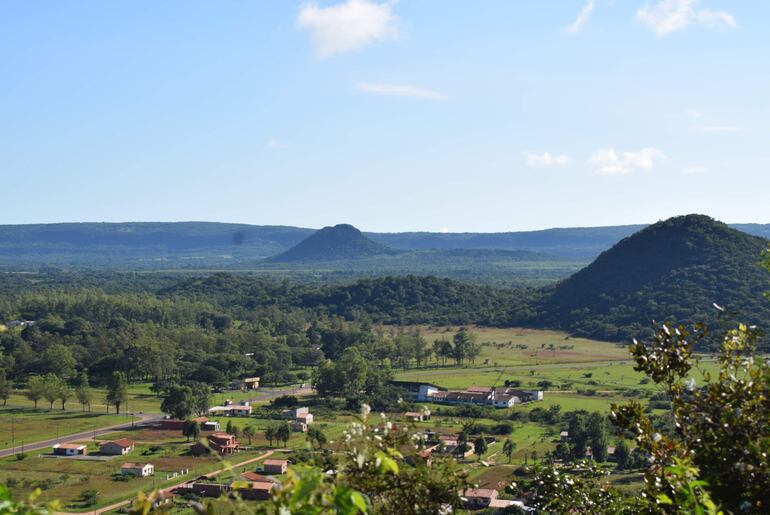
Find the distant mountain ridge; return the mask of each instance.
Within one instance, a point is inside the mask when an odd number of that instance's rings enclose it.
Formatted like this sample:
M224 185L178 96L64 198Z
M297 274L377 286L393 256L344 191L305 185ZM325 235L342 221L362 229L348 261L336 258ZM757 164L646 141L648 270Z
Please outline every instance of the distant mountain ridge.
M282 253L314 233L315 229L286 226L263 226L210 222L128 222L124 223L70 223L15 225L0 225L0 266L52 266L138 269L145 268L226 268L237 263L250 262ZM624 238L642 229L644 224L586 228L561 228L533 231L494 233L433 233L429 232L383 233L363 232L364 237L395 250L462 249L527 251L586 262ZM734 224L734 228L763 237L770 237L770 224Z
M275 263L286 262L325 262L353 260L379 255L394 254L393 250L364 236L362 232L350 224L340 224L333 226L325 227L308 237L286 251L270 258L266 261Z

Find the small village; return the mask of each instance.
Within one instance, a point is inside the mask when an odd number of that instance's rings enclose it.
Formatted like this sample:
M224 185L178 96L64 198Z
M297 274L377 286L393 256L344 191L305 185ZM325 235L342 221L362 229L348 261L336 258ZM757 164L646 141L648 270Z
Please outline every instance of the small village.
M339 436L343 426L357 417L328 415L317 417L307 405L270 410L268 419L258 418L271 406L282 402L280 397L268 403L246 400L226 400L220 405L209 406L205 415L184 420L165 417L138 424L132 429L72 442L54 443L49 451L38 455L39 459L64 460L91 464L104 470L107 479L117 486L138 481L149 492L155 490L152 505L182 505L197 499L234 497L246 502L265 500L280 489L288 471L294 464L302 461L303 449L314 448L313 438L318 439L318 448L335 452L334 435ZM393 427L410 428L419 438L419 457L428 467L437 456L449 456L471 468L489 467L495 463L475 456L480 446L465 439L465 435L434 413L443 405L482 405L504 410L543 399L543 391L514 389L507 387L470 387L462 391L452 391L427 382L392 381L393 386L403 389L407 396L407 403L417 409L387 415L393 420ZM480 487L465 489L461 495L466 510L504 510L513 506L525 510L525 500L502 498L499 488ZM260 397L259 378L247 378L232 385L236 397ZM495 435L484 436L484 449L499 442ZM285 399L300 402L306 397L285 395ZM218 464L226 464L226 469L210 471ZM428 403L435 405L433 415Z

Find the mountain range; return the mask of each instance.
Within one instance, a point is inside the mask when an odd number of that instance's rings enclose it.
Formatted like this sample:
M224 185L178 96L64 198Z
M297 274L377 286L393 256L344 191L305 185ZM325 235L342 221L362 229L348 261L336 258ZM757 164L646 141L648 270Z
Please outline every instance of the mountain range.
M207 222L130 222L126 223L77 223L10 225L0 225L0 266L21 267L46 266L138 269L201 268L226 268L280 255L315 233L314 229L285 226L262 226ZM584 228L559 228L536 231L490 233L452 233L418 232L392 233L361 233L370 240L393 250L409 251L432 250L481 250L524 251L585 264L622 239L642 229L643 224ZM762 237L770 237L770 224L733 224L733 228Z

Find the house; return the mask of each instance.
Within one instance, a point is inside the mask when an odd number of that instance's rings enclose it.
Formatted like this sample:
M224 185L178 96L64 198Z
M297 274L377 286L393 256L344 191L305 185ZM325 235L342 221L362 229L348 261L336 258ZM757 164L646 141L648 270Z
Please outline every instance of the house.
M194 456L199 456L213 451L223 455L236 453L241 447L234 436L223 432L215 432L207 436L208 445L199 442L192 445L189 452Z
M283 410L281 413L281 417L285 419L297 419L301 417L299 416L304 416L310 414L309 408L305 407L301 407L299 408Z
M263 475L255 472L249 471L245 471L240 476L243 480L251 482L272 482L277 483L277 480L268 476Z
M461 497L463 501L463 504L466 509L480 509L489 507L492 501L496 500L499 494L497 490L479 488L477 489L467 489L462 493Z
M88 450L86 445L63 443L58 443L52 446L54 456L55 455L62 456L69 456L86 455L88 454Z
M166 418L160 421L160 428L168 430L182 430L186 421L184 420ZM190 420L197 422L201 427L202 430L204 425L210 420L206 417L197 417Z
M239 445L235 437L235 436L222 432L215 432L208 436L209 445L213 451L214 450L222 454L232 454L238 451Z
M399 388L405 389L411 399L416 401L423 402L430 400L430 397L436 393L442 391L446 391L446 389L431 383L424 382L402 381L390 381L390 384Z
M446 391L448 390L429 391L427 400L438 403L455 404L463 404L490 405L497 408L510 408L519 403L530 402L536 400L542 400L543 396L543 391L525 390L516 390L506 387L494 387L472 386L463 391Z
M220 423L217 421L207 421L202 424L201 425L201 430L204 431L213 431L217 432L220 431Z
M313 422L313 415L310 413L303 413L305 414L300 414L295 418L296 422L304 423L305 424L309 424Z
M264 473L269 474L285 474L287 470L288 466L288 460L268 459L263 462L263 469Z
M157 509L172 502L175 496L175 494L169 491L162 490L150 496L150 501L153 509Z
M238 487L233 490L238 492L243 500L265 500L269 499L273 489L277 487L276 483L268 481L261 482L251 482L247 487Z
M430 420L431 413L430 410L423 410L419 412L405 412L404 417L408 420L414 421L416 422L421 421L425 421Z
M249 378L245 378L243 379L244 387L245 390L254 390L259 388L260 382L260 377L251 377Z
M154 465L147 463L133 463L129 462L121 465L121 475L131 475L139 477L146 477L150 476L154 474Z
M308 427L306 423L296 421L291 423L291 427L292 431L297 432L303 432L303 433L307 432Z
M115 440L102 442L99 444L100 454L107 455L125 455L132 451L133 451L135 445L133 441L125 438Z
M214 483L195 481L195 482L188 484L181 488L176 490L178 492L190 491L195 494L202 497L220 497L229 489L228 485L218 483Z
M234 405L231 400L226 400L224 405L211 407L208 411L212 415L237 416L247 416L252 414L252 407L248 401L241 401Z
M567 431L561 431L560 434L560 441L563 442L567 442L569 439L569 432Z

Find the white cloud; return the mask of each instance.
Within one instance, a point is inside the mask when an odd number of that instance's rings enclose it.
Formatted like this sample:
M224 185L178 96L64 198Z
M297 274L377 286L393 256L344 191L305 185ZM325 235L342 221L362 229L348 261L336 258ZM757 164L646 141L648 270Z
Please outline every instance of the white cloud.
M557 155L546 152L542 153L535 153L529 152L525 154L527 166L541 168L539 167L560 166L568 164L570 158L566 155Z
M283 142L274 137L271 137L267 139L266 143L267 147L272 148L285 148L288 146Z
M588 160L589 165L593 168L595 173L606 176L621 175L630 175L638 171L647 171L652 170L657 162L665 159L665 155L658 149L651 147L641 149L637 152L626 152L618 153L614 148L602 149L595 151Z
M699 132L710 133L730 133L741 132L746 129L742 127L733 126L717 125L701 125L694 128Z
M303 4L295 22L298 28L309 32L317 55L323 58L339 53L357 50L375 42L394 39L398 36L397 18L392 12L392 2L379 3L369 0L347 0L342 3L324 8L313 2Z
M372 94L386 96L408 97L429 100L444 100L448 98L445 94L433 90L421 88L409 85L388 84L378 83L360 83L355 86L360 91Z
M682 173L686 175L696 175L705 173L709 170L705 167L695 165L697 166L688 166L682 169Z
M708 27L723 28L731 28L736 26L736 19L730 14L723 11L715 11L707 9L697 9L700 0L659 0L652 2L648 0L646 4L637 10L636 17L639 22L647 26L655 32L658 37L683 29L692 24L700 24Z
M595 7L595 0L589 0L583 7L578 14L575 20L566 30L571 33L576 33L580 32L585 25L589 20L592 13Z
M448 228L444 227L441 228L440 228L438 232L441 233L445 234L450 232L450 231Z

